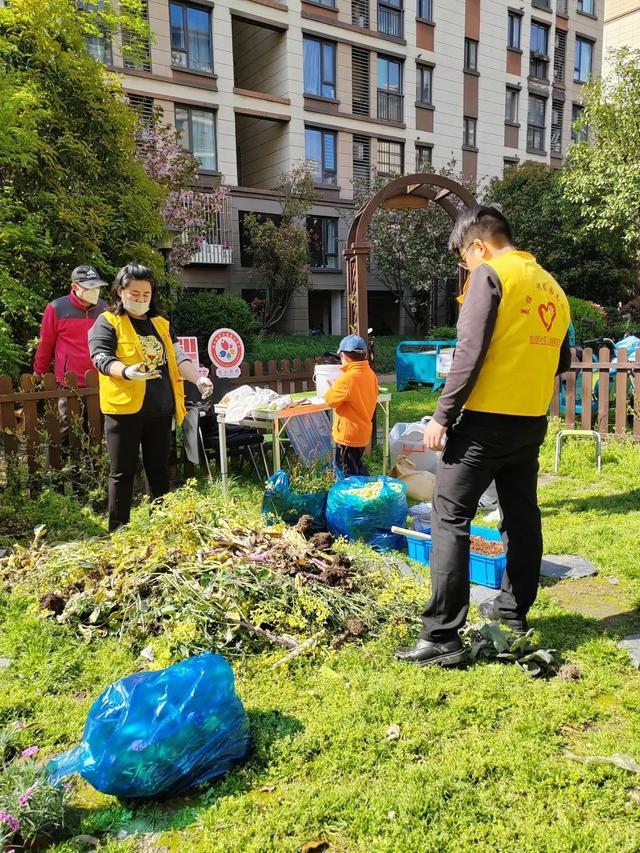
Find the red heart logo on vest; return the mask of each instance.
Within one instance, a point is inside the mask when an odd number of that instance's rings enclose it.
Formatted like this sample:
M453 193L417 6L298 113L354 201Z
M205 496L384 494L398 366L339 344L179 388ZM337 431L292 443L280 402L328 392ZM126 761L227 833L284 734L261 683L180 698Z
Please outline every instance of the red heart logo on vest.
M545 305L541 304L538 308L538 313L543 324L548 332L550 332L557 315L556 305L550 301Z

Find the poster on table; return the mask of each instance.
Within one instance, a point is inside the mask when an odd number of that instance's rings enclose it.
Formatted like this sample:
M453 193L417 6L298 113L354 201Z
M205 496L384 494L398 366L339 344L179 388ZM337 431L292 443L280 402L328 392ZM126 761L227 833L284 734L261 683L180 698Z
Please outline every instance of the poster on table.
M221 328L213 332L209 340L207 350L218 378L238 378L241 374L241 365L244 359L245 350L243 341L236 331L226 328Z

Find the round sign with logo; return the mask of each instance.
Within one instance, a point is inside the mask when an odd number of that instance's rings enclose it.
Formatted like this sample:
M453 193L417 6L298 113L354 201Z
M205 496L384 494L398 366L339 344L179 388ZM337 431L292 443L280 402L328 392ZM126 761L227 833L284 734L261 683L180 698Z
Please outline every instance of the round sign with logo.
M211 336L208 343L208 353L213 365L216 369L216 375L220 378L234 378L240 376L242 362L244 358L244 344L241 338L233 329L222 328L215 331Z

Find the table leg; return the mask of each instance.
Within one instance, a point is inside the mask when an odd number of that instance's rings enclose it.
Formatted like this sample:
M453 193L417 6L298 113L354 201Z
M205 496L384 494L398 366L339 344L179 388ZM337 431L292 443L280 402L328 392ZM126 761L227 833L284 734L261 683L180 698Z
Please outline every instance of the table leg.
M273 422L273 450L274 472L275 473L281 469L280 437L280 428L279 419L275 418Z
M388 401L383 404L384 418L383 454L383 475L386 475L389 456L389 441L390 419L390 402Z
M220 458L220 469L223 494L226 498L228 490L228 467L226 433L226 425L224 417L218 419L219 444Z

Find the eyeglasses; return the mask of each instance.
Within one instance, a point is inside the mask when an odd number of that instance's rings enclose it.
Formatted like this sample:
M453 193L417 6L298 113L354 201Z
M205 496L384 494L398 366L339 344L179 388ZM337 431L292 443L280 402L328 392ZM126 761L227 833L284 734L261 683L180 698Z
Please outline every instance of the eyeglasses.
M460 259L457 265L467 272L469 272L469 268L466 262L466 257L471 246L469 246L461 250Z

